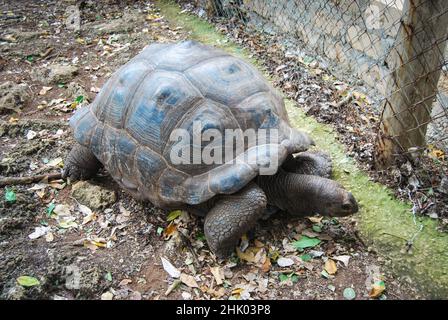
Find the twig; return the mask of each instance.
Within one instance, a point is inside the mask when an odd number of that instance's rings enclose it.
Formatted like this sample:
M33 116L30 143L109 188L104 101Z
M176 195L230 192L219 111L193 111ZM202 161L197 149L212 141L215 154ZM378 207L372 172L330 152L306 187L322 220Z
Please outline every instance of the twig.
M201 268L201 264L200 264L193 247L193 245L190 239L181 232L179 231L178 233L183 243L188 249L192 255L193 260L196 268Z
M50 174L36 175L32 176L18 177L10 177L0 178L0 187L3 187L9 185L23 185L38 182L45 179L48 180L62 179L62 174L60 173L52 173Z
M367 248L367 246L362 239L359 234L359 232L357 229L354 233L354 235L357 241L365 248Z

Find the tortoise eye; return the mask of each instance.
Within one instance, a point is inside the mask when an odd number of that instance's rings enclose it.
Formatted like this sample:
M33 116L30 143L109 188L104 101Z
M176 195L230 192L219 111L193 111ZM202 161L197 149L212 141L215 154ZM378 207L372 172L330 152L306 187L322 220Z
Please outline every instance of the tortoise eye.
M342 205L342 209L346 210L350 210L351 209L351 205L347 203L346 203Z

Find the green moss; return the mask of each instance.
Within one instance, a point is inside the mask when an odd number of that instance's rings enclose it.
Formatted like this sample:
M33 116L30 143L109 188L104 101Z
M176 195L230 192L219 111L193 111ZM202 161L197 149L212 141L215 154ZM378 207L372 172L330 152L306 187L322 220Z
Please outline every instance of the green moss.
M294 102L285 99L287 109L292 123L296 127L309 132L319 147L331 153L334 163L334 171L335 179L339 181L355 195L360 205L359 222L358 226L364 239L375 247L378 252L389 259L396 274L400 276L410 276L430 297L443 298L448 298L448 235L440 233L436 230L436 223L428 218L419 218L414 222L412 214L412 208L410 204L396 200L390 191L384 186L370 181L369 177L356 166L353 160L345 156L344 148L337 140L336 136L331 127L319 123L312 118L308 117L299 109L294 106ZM185 13L180 13L180 9L174 2L165 0L156 2L162 13L173 25L179 26L190 32L191 38L207 44L217 46L260 67L259 63L252 59L247 51L239 47L217 32L212 25L192 15ZM413 240L413 244L410 250L406 252L407 244L409 240Z
M397 200L385 186L372 182L366 174L357 168L353 160L345 156L344 148L337 140L336 135L328 126L320 124L315 120L306 116L301 110L295 107L293 102L286 100L286 105L291 122L297 127L310 133L319 148L329 151L333 157L335 179L341 182L347 189L351 190L360 205L359 228L364 239L371 243L381 255L386 256L392 263L392 267L398 276L409 276L425 291L432 297L443 298L448 298L448 235L436 231L436 222L428 218L417 218L414 224L411 205ZM410 250L406 252L407 242L413 239L413 244Z
M160 10L162 15L173 25L181 27L185 30L190 31L190 38L206 44L218 47L255 65L260 66L254 58L250 58L249 52L245 49L238 46L223 35L218 32L215 27L206 21L187 13L182 13L178 6L174 1L166 0L158 0L160 1L155 1L156 5Z

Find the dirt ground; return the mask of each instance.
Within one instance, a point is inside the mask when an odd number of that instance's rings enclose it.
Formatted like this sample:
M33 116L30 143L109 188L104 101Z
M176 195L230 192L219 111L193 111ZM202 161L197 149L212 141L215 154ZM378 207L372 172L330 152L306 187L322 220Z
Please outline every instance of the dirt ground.
M357 217L330 219L326 218L294 219L280 214L258 224L255 231L242 240L238 252L225 261L217 261L207 248L202 231L203 220L184 212L165 212L146 203L137 202L119 188L105 171L87 183L69 184L63 180L8 187L0 189L0 298L5 299L320 299L350 299L354 291L356 299L373 299L369 294L379 299L409 299L424 298L413 285L411 280L391 276L389 266L359 239L356 230ZM0 65L1 85L9 81L6 93L14 93L8 103L15 109L0 109L0 177L27 176L61 171L64 157L74 142L66 122L76 108L93 100L99 89L112 73L147 45L155 41L167 42L190 38L189 30L184 30L159 14L157 4L146 1L83 1L80 7L80 29L76 24L76 10L71 7L76 1L20 1L1 1ZM308 237L314 245L300 251L291 244ZM386 289L381 295L370 291L375 283L377 288L382 280ZM22 276L28 276L39 283L25 283Z

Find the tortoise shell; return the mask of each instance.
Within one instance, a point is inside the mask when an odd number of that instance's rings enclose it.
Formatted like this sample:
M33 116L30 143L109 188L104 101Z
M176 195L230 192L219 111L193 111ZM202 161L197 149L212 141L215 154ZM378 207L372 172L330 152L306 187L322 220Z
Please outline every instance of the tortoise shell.
M282 97L253 66L221 50L192 41L185 41L173 44L151 44L111 76L91 105L78 109L70 120L77 142L89 148L119 184L139 198L148 200L160 207L171 207L184 204L194 205L204 202L218 194L231 194L242 188L260 173L261 168L271 165L273 156L280 165L289 154L302 151L309 145L303 143L306 135L290 127ZM260 143L237 150L231 160L223 163L172 164L170 155L174 147L178 148L180 143L193 145L192 141L172 141L170 137L174 129L184 129L192 135L195 121L201 121L203 128L213 128L224 134L225 129L278 129L278 138L276 142ZM203 149L208 145L196 144L193 148ZM258 161L247 161L256 157Z

